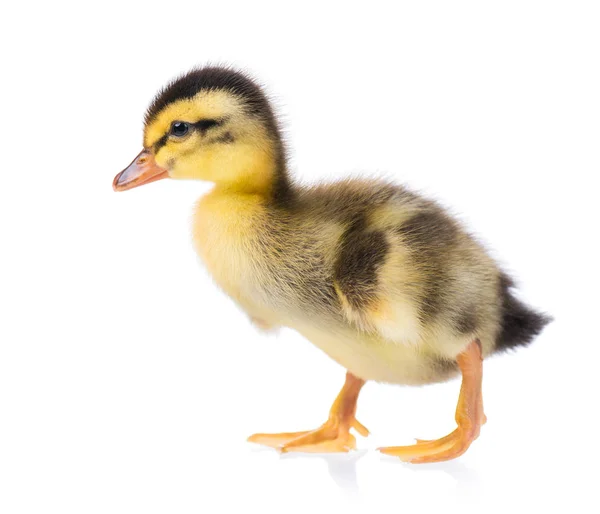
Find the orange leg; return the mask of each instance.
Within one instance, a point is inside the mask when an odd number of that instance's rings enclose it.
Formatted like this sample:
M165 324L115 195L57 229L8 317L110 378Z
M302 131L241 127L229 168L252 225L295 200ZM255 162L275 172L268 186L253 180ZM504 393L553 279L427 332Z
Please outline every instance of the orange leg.
M365 382L348 372L346 376L346 381L331 408L328 420L320 427L311 431L271 434L255 434L249 437L247 441L276 448L282 452L309 452L313 453L346 452L357 447L355 438L350 432L350 428L354 428L360 435L367 436L369 432L355 417L358 395Z
M455 417L458 428L448 435L440 439L430 441L417 439L417 445L380 448L381 453L400 457L404 461L415 463L439 462L455 458L463 454L474 440L479 436L480 428L487 420L484 413L481 388L482 382L482 356L480 343L476 339L458 356L457 361L462 374L462 383Z

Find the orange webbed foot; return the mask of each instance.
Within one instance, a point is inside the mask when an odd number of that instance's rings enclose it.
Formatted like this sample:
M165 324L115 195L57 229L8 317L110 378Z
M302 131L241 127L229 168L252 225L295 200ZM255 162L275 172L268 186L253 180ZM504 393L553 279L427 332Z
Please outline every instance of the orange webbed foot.
M413 445L379 448L379 452L389 455L398 457L405 462L418 463L440 462L453 459L463 454L477 437L479 426L476 431L472 429L460 427L445 437L435 440L425 440L417 439L417 444Z
M282 453L292 452L321 453L346 452L356 449L356 439L350 432L350 428L355 428L362 436L366 436L370 433L362 424L355 419L345 421L334 418L330 418L327 422L317 429L310 431L270 434L255 434L249 437L247 441L275 448Z
M269 434L257 433L248 438L249 442L260 444L275 448L283 453L290 452L325 453L338 452L347 452L356 448L356 439L350 432L351 427L365 437L370 433L355 417L357 397L364 381L348 373L345 384L335 401L331 409L329 419L319 428L309 431Z
M470 344L464 352L459 355L457 361L462 372L463 380L456 412L456 419L458 426L453 432L442 438L435 440L429 440L417 439L415 445L378 448L382 453L398 457L404 461L414 463L425 463L446 461L460 456L469 448L471 444L479 435L481 426L488 420L483 411L483 404L481 391L482 371L482 356L480 343L476 340Z

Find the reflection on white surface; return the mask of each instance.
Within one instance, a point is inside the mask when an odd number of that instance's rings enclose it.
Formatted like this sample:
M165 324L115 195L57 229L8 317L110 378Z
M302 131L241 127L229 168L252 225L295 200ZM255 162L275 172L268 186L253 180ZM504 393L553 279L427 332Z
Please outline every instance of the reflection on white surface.
M387 465L403 466L411 472L426 475L435 472L442 472L449 476L456 482L457 490L461 492L473 492L481 489L483 484L480 474L474 469L466 465L459 459L437 463L421 464L419 465L402 462L400 459L385 455L381 455L381 463Z
M340 488L350 495L356 495L360 493L357 477L357 464L359 460L367 454L367 450L358 450L347 453L317 454L303 454L291 452L281 455L281 459L316 459L324 461L327 465L328 472L334 483Z
M349 495L360 495L360 485L357 478L357 463L370 452L365 449L344 453L309 453L305 454L292 452L281 454L270 448L258 446L251 451L258 453L264 452L277 454L280 460L297 460L320 461L325 462L330 478L339 488ZM456 484L456 488L459 493L471 494L481 490L483 486L481 477L479 473L459 460L421 465L416 465L402 462L400 459L380 454L379 458L382 466L400 466L414 473L425 475L441 472L451 477Z

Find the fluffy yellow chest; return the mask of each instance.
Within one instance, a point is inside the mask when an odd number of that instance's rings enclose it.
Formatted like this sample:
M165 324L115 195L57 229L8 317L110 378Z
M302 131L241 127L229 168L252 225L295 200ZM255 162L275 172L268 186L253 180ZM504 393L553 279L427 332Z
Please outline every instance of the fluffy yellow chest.
M193 224L193 238L196 250L214 279L221 288L235 300L244 305L252 301L259 276L259 265L257 261L258 233L257 228L264 225L265 211L261 198L253 195L242 195L222 194L217 191L213 191L201 199L195 208Z

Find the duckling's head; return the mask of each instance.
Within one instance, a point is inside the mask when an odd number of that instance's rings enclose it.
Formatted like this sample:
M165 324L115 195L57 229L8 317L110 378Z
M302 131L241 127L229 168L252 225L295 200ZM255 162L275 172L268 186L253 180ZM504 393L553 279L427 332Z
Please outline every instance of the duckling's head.
M256 83L243 73L225 67L206 67L195 69L173 81L157 95L146 112L144 134L144 148L129 166L115 177L113 186L116 191L127 190L162 178L195 179L210 181L221 187L236 192L271 195L282 195L289 189L286 176L284 148L273 111L264 93Z

